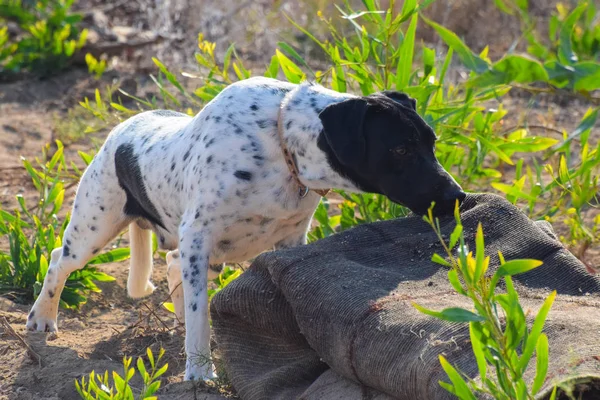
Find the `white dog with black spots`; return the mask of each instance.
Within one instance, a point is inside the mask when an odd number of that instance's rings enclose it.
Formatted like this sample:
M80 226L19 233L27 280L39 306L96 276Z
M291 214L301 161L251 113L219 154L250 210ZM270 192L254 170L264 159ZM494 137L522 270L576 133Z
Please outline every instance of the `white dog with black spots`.
M210 330L208 316L207 281L217 275L221 264L246 261L266 250L278 249L305 244L307 231L321 197L314 191L336 188L354 192L380 193L418 213L424 213L434 200L439 213L451 211L456 201L465 197L460 187L434 157L435 134L416 112L415 101L401 93L388 91L364 97L338 93L309 82L297 85L266 78L253 78L229 85L194 117L172 111L148 111L130 118L114 129L83 175L76 194L71 219L63 237L63 246L52 251L50 264L41 292L28 316L27 329L37 331L57 332L57 311L62 290L69 275L84 266L88 260L129 225L131 263L127 286L129 295L135 299L153 292L151 231L155 231L161 248L168 250L168 280L178 318L185 320L186 380L214 378L216 373L210 359Z

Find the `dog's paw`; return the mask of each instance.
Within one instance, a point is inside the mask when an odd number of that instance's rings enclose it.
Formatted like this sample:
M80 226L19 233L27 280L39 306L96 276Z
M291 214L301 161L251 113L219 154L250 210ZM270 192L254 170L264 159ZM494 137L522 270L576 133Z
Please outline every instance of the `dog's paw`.
M217 378L214 367L211 361L201 365L199 364L194 364L187 360L186 363L186 369L184 379L186 381L199 381L197 380L209 381Z
M26 324L27 330L31 331L46 332L58 332L56 318L52 318L45 316L40 313L36 312L35 307L30 313Z
M156 288L154 284L152 282L148 281L146 284L146 286L144 292L143 291L142 297L148 296L154 292Z
M128 280L128 284L127 288L129 297L136 299L143 298L153 293L155 289L155 287L153 283L149 281L145 282L145 285L143 286L134 281Z

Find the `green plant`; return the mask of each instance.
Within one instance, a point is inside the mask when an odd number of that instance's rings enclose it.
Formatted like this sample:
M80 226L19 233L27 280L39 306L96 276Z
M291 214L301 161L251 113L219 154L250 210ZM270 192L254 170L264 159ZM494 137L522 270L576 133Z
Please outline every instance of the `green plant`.
M528 1L524 0L515 1L511 0L494 0L500 10L510 15L516 15L520 18L524 31L524 37L528 44L527 52L540 59L544 60L561 58L568 54L568 47L572 46L575 54L582 59L597 60L600 55L600 23L597 5L593 2L579 2L578 6L570 13L568 6L561 2L556 4L556 13L550 18L548 26L548 38L543 38L536 26L534 17L529 14L529 6Z
M323 199L315 211L314 218L320 224L307 234L309 242L314 241L363 223L367 223L376 221L396 218L408 215L409 211L408 209L392 202L385 197L373 194L363 194L347 193L343 191L336 190L335 192L345 200L337 205L339 212L333 212L331 202L327 199Z
M43 74L47 74L64 68L67 64L70 57L86 43L87 30L79 30L78 25L83 17L79 14L69 12L75 0L39 0L34 2L18 0L6 0L0 4L0 21L12 21L16 23L20 32L13 41L8 35L6 28L0 30L0 70L15 72L25 70Z
M224 288L230 283L242 274L243 270L241 269L236 269L226 266L217 278L213 279L213 283L217 286L208 290L208 294L209 302L213 298L215 294L222 290Z
M412 303L421 312L442 320L468 323L472 348L479 371L479 380L474 380L460 373L440 354L440 362L452 383L439 382L444 388L461 399L473 399L482 395L490 395L495 399L533 399L545 382L548 365L548 338L542 331L547 316L556 295L556 290L549 295L535 317L531 328L527 327L526 315L519 301L519 297L512 283L512 276L534 269L541 265L541 261L524 259L505 261L501 253L497 254L501 265L492 276L486 275L491 258L485 254L484 236L481 224L478 225L475 239L476 247L474 256L466 247L464 234L457 203L455 213L456 226L447 242L443 239L438 220L433 217L431 208L424 219L434 229L447 254L447 260L435 253L431 260L449 268L448 280L459 295L466 297L473 305L473 311L462 308L448 308L441 311L432 311ZM535 352L537 361L535 377L531 384L526 383L523 377ZM502 279L505 283L506 293L498 293L498 285ZM452 252L458 244L457 256Z
M119 375L115 370L112 374L112 385L107 370L103 375L97 374L93 371L89 374L88 381L84 376L81 381L75 380L76 389L82 399L89 400L101 399L104 400L154 400L159 398L153 394L160 388L161 383L159 379L168 369L168 363L160 364L165 351L161 347L156 361L150 348L147 348L146 354L150 365L150 370L148 370L142 357L138 357L136 365L139 374L143 382L143 387L138 391L131 386L130 382L136 373L135 368L131 367L132 357L123 357L123 376ZM134 391L140 395L135 396Z
M23 164L38 192L38 200L36 205L28 206L23 196L17 195L18 209L11 213L5 210L0 210L0 235L7 235L9 243L9 251L0 250L0 293L11 294L23 300L35 299L39 293L48 268L49 255L53 249L61 247L61 239L69 220L68 212L61 224L57 215L62 208L65 194L64 179L77 179L81 172L72 162L69 170L63 154L64 148L61 142L57 141L57 148L51 158L48 153L50 146L44 146L42 159L36 159L37 167L24 158ZM112 281L114 278L96 269L96 265L122 260L129 257L129 249L114 249L96 256L88 262L86 267L70 275L61 296L60 305L65 308L77 308L87 301L87 295L91 292L101 292L94 281ZM92 160L90 156L82 152L80 157L88 162Z
M530 15L528 0L494 0L499 9L508 14L516 14L520 19L524 31L523 35L527 42L527 52L538 60L523 61L520 57L518 62L521 67L528 65L537 72L534 76L522 68L520 72L511 68L506 61L502 61L492 66L492 71L497 74L501 72L502 67L509 67L515 75L520 77L520 83L544 82L556 88L563 88L573 90L587 97L591 91L600 89L600 15L594 1L578 2L577 6L570 11L563 3L557 3L557 13L550 18L548 29L548 37L544 40L536 28L536 18Z
M598 116L598 109L589 109L576 129L569 136L565 133L562 141L556 142L545 157L546 164L542 166L534 160L531 166L526 164L521 160L516 164L515 177L512 183L493 182L492 186L506 195L508 200L514 203L525 202L530 216L553 221L562 220L569 229L569 234L561 237L562 241L576 249L577 256L584 261L587 249L594 243L600 241L600 217L584 218L584 214L599 207L598 188L600 173L600 143L591 141L591 133Z
M89 73L94 75L96 79L100 79L106 68L106 60L103 59L99 60L95 58L92 54L88 53L85 57L86 64L87 64Z
M220 291L226 287L230 283L237 278L243 273L243 269L236 269L226 266L223 270L218 276L218 277L212 280L215 286L212 288L208 289L208 297L209 301ZM165 309L172 313L175 313L175 309L173 303L169 302L163 302L162 304Z

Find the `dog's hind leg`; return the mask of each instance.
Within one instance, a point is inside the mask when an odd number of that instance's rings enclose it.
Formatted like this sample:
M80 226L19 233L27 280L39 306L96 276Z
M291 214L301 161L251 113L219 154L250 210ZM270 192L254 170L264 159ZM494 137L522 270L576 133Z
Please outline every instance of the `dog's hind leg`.
M37 331L57 331L56 321L60 297L66 281L71 273L84 267L88 261L112 239L126 227L131 219L122 213L126 198L125 192L117 186L116 176L112 175L110 170L99 159L93 161L84 174L77 192L71 219L65 231L62 242L63 246L52 250L50 264L41 291L28 317L27 329Z
M178 250L170 251L166 254L168 288L175 311L176 318L175 325L184 325L185 318L184 305L180 256Z
M155 287L150 280L152 272L153 263L152 240L152 231L141 228L137 222L132 222L129 226L129 233L131 253L129 276L128 275L127 287L128 293L131 298L139 298L144 297L150 294L154 291Z

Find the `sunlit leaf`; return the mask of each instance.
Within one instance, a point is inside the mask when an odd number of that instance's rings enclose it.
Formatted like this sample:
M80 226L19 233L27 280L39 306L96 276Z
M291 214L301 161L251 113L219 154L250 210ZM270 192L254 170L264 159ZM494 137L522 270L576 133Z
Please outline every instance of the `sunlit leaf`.
M483 321L486 319L470 311L460 308L449 308L445 309L440 312L435 311L424 308L415 303L411 304L419 311L425 314L444 320L454 322L464 322Z

